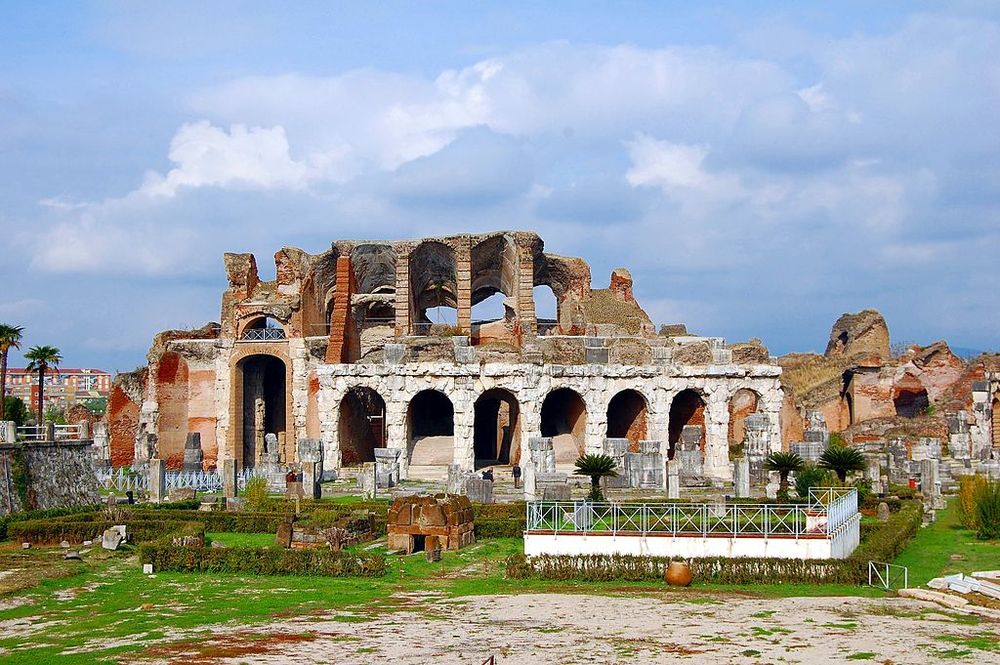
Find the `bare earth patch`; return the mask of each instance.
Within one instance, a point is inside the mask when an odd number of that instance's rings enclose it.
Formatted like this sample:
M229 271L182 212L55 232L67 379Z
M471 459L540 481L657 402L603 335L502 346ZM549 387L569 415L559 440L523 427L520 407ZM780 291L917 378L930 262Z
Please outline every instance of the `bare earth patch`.
M162 644L133 656L130 662L253 663L372 663L383 659L398 663L479 663L493 654L499 662L516 664L616 662L645 663L685 661L695 663L849 663L863 661L878 663L1000 663L1000 622L941 612L938 607L909 599L818 598L758 599L720 596L717 602L693 604L677 598L528 594L454 599L409 596L351 619L311 616L281 619L240 634L231 627L219 626L193 640Z

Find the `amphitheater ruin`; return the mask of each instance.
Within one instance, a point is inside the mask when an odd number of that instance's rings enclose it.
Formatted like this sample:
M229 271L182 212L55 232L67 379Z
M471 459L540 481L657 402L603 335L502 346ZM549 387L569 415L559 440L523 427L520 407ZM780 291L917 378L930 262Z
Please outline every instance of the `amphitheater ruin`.
M551 439L556 465L566 468L582 453L607 451L608 441L618 442L619 453L652 450L672 459L683 445L698 451L706 481L731 481L730 446L748 442L763 454L780 447L781 369L760 342L727 344L723 338L689 335L681 325L655 327L633 296L631 275L624 269L613 270L608 288L592 289L590 268L584 260L547 253L538 234L519 231L395 241L337 241L320 256L285 247L275 254L276 280L261 281L253 254L226 254L228 286L222 297L221 322L196 330L163 332L154 339L146 372L133 383L131 400L121 398L129 377L122 378L111 412L112 464L158 457L179 468L189 434L199 435L206 467L232 459L239 469L259 465L266 454L282 463L296 463L301 442L317 442L326 475L373 461L378 450L398 451L398 474L404 479L444 479L451 464L465 471L522 461L532 439ZM555 301L548 318L539 316L544 298Z

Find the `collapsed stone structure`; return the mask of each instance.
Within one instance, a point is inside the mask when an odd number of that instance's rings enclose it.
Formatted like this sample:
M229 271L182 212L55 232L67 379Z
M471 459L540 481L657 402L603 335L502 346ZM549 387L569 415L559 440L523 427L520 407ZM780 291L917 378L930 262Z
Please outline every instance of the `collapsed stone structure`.
M634 298L631 275L624 268L613 271L608 288L592 289L590 267L581 259L546 253L541 238L531 232L515 231L398 241L337 241L320 256L287 247L275 253L276 279L262 281L252 254L226 254L227 288L222 296L221 322L191 331L169 331L155 336L146 367L116 386L109 415L111 459L138 463L152 456L163 458L171 468L181 468L188 434L199 433L206 468L228 459L243 467L260 465L264 455L274 453L281 464L295 464L299 439L319 440L325 474L375 461L377 449L398 450L390 476L446 478L449 464L470 472L481 466L517 463L529 455L528 439L551 438L557 463L569 466L580 453L604 451L606 439L626 439L630 453L640 453L640 443L671 460L683 443L701 456L700 473L713 482L731 479L729 449L752 436L758 449L780 448L781 371L760 342L726 344L724 339L689 335L682 325L656 329ZM556 303L554 318L539 318L535 300L538 287L549 287ZM476 321L472 308L489 299L501 301L503 315ZM636 467L637 482L660 483L658 472ZM442 308L452 308L455 319L447 324L433 322ZM278 441L274 452L266 449L266 437ZM750 415L757 419L751 432L745 424Z
M411 554L417 551L432 550L457 550L475 543L473 513L470 500L466 496L447 494L439 494L432 496L407 496L396 498L388 510L387 549Z

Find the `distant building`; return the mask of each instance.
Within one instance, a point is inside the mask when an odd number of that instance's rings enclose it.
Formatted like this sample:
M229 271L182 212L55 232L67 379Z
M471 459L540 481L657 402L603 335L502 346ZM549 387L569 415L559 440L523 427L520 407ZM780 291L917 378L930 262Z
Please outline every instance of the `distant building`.
M112 376L109 372L100 369L86 368L60 368L46 373L44 397L46 408L51 407L63 408L82 401L95 398L107 398L111 392ZM6 395L20 397L32 410L36 410L38 397L37 372L31 372L23 368L9 368L6 379Z

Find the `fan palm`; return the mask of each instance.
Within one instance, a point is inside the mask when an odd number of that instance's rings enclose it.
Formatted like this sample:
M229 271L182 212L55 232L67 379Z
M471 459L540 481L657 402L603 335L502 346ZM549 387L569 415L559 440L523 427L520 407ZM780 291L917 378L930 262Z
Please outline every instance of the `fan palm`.
M43 345L31 347L24 357L30 361L27 367L28 371L38 372L39 399L38 406L38 425L44 425L44 376L49 369L58 369L58 365L62 359L59 349L52 346Z
M865 470L866 461L862 452L855 448L844 446L831 446L821 455L818 466L823 468L833 470L841 483L845 483L848 472Z
M769 471L773 471L779 473L779 495L787 497L789 485L788 480L790 473L799 471L804 466L804 461L801 456L793 452L776 451L771 453L764 462L764 468Z
M593 501L598 502L605 500L600 488L600 478L605 477L617 477L616 462L612 457L602 454L588 454L576 459L574 475L589 476L591 480L591 488L588 498Z
M8 361L9 349L19 349L24 327L5 324L0 324L0 421L6 420L6 381Z

